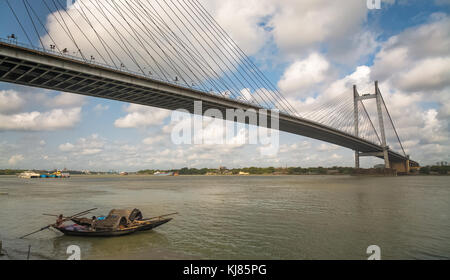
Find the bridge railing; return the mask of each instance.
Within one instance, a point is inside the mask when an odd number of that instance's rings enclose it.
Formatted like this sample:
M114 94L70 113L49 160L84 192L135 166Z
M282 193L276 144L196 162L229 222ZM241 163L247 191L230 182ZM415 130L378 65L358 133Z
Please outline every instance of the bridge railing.
M143 73L130 70L125 67L118 68L108 64L95 61L96 60L86 60L81 57L44 48L24 43L11 39L7 39L0 37L0 41L11 45L15 45L21 47L37 51L43 52L48 54L55 55L68 58L79 61L84 63L91 64L117 71L119 71L146 78L158 81L175 85L180 86L187 87L201 91L204 91L199 88L195 86L191 86L187 84L181 83L177 83L176 81L166 80L150 75L146 75Z
M21 47L49 54L67 58L78 61L83 63L95 65L105 68L130 74L148 79L182 87L184 87L205 93L211 95L223 96L220 93L213 91L208 92L196 86L183 83L179 83L175 81L162 79L151 75L147 75L141 72L134 71L129 69L125 67L118 68L108 64L95 61L96 60L88 60L78 56L73 55L66 53L61 53L60 51L56 51L20 42L16 40L11 39L7 39L0 37L0 41L11 45L15 45ZM253 101L248 101L240 97L236 98L227 97L230 99L243 104L261 107ZM268 109L274 109L272 108L265 108Z
M61 53L60 51L56 51L20 42L16 40L10 39L6 39L0 36L0 41L7 44L16 46L49 54L67 58L81 62L87 64L95 65L112 70L130 74L152 80L162 82L167 84L174 85L181 87L185 87L191 89L201 92L205 94L218 96L221 97L225 97L217 92L213 91L206 91L194 85L191 85L170 80L161 79L152 75L147 75L141 72L133 71L125 67L118 68L108 64L95 61L96 60L88 60L78 56L73 55L66 53ZM250 101L246 100L239 96L236 98L232 98L229 96L225 98L228 98L239 103L253 106L262 107L254 101ZM267 109L274 109L272 108L264 108Z

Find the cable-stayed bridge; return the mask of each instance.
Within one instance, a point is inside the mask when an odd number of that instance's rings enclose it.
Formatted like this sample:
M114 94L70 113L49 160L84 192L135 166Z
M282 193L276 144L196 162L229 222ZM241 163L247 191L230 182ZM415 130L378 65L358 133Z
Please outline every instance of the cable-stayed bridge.
M66 8L66 0L14 1L2 0L2 8L10 10L11 21L16 22L8 37L0 41L0 81L133 103L172 110L183 109L195 114L194 101L202 101L202 110L217 109L225 116L227 109L258 110L263 109L279 111L279 130L320 140L355 150L355 166L359 168L359 157L364 156L374 156L384 159L386 167L396 168L398 172L408 172L410 167L419 165L406 155L392 119L376 82L372 94L360 94L356 86L343 93L324 98L322 102L298 110L289 102L197 0L79 0ZM372 112L365 104L369 98L375 100L376 112ZM266 115L258 114L258 125L270 127L270 122L260 122Z

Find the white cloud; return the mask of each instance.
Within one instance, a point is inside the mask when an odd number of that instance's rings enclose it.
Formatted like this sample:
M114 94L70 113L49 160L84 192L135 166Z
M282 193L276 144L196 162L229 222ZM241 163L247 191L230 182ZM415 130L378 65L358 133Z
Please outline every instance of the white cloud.
M291 104L304 116L314 115L317 107L319 107L328 102L334 98L341 97L348 94L348 98L353 98L353 85L357 85L360 93L361 94L369 93L364 91L365 90L373 91L374 87L370 78L371 68L365 65L357 67L354 72L342 78L326 84L322 87L319 95L315 97L308 97L302 102L295 102L291 101ZM316 120L313 117L312 120Z
M216 54L213 58L209 55L218 52L224 62L227 58L240 60L237 54L230 54L230 45L225 41L217 42L209 39L213 34L204 34L205 27L197 20L198 24L194 24L196 28L191 27L193 12L185 8L185 2L143 1L137 1L119 2L107 1L102 4L90 1L75 1L74 5L70 5L63 14L56 12L47 17L47 26L48 34L41 38L45 45L54 44L60 49L67 48L70 55L81 56L76 49L81 49L86 57L94 56L95 61L119 67L123 63L126 69L137 72L152 73L153 77L162 79L173 80L177 77L180 82L197 83L197 78L203 81L202 70L209 69L204 66L206 60L217 73L223 73L222 66L215 63L218 59ZM252 32L260 28L253 26L258 22L247 17L243 17L240 21L244 24L240 30L249 29L245 34L253 37L253 43L247 45L249 50L254 49L257 41L264 41L259 35ZM199 52L188 51L175 45L182 41L184 46L194 45ZM60 24L62 20L75 38L76 46ZM178 48L174 50L166 40L175 36L177 43L170 43ZM108 46L109 51L92 46L104 44ZM258 5L250 6L248 6L251 14ZM246 15L243 9L236 9L235 13L239 11ZM183 20L183 24L176 21L177 17ZM122 42L127 42L127 46L123 46ZM228 9L225 4L223 8ZM85 11L80 12L81 8ZM171 57L170 61L167 56Z
M59 145L59 150L63 152L66 152L73 151L75 147L73 144L69 143L67 143Z
M442 90L450 85L450 19L447 15L439 14L432 15L427 23L419 26L410 28L399 34L390 38L386 43L384 43L381 50L376 56L371 77L374 80L389 80L391 84L401 90L409 92Z
M366 20L368 11L366 1L356 0L341 1L311 0L296 1L286 0L260 0L242 1L238 0L222 1L217 0L209 1L203 1L203 3L218 21L220 25L224 27L244 50L251 55L268 46L274 45L281 51L276 55L284 59L297 58L307 52L314 51L325 45L333 61L352 65L356 62L364 59L377 48L376 35L363 28L363 24Z
M143 144L148 145L150 146L160 142L164 139L164 136L160 135L159 136L155 136L146 138L142 141Z
M335 160L338 159L342 159L342 156L335 153L333 153L331 157L331 158Z
M364 63L368 59L370 55L374 54L379 46L379 44L376 39L377 38L377 34L366 30L362 30L349 37L348 36L348 40L339 40L335 42L333 47L327 55L330 59L337 63L344 65L350 66L359 63Z
M333 151L339 149L339 146L338 146L331 144L322 143L317 149L319 151L326 151L328 152Z
M45 104L52 107L61 108L67 108L80 107L85 104L86 98L85 96L77 94L67 93L64 92L59 94L51 100L48 100Z
M221 1L217 0L209 1L202 1L206 8L213 13L214 17L219 23L232 37L245 52L250 55L254 54L260 50L270 38L270 33L265 30L264 22L265 18L271 15L276 9L275 1L265 0L246 0L248 1L235 0Z
M288 153L303 152L307 152L311 150L312 146L310 141L301 141L303 142L298 142L291 144L285 144L280 146L280 148L279 152L282 153Z
M109 106L107 105L97 104L94 108L93 110L98 113L101 113L105 111L109 110Z
M80 153L82 155L92 155L97 154L103 151L102 149L95 149L85 148L87 149L83 149Z
M449 132L445 132L444 128L441 121L437 118L438 113L435 109L431 109L424 112L423 116L424 122L424 126L422 132L426 135L426 139L431 143L436 143L441 142L448 141L448 138L444 135Z
M128 114L125 116L116 120L114 125L119 128L144 128L150 126L155 126L163 124L164 120L170 115L170 110L159 109L151 107L140 105L134 104L130 104L124 109Z
M86 156L93 155L101 153L104 149L105 144L105 140L101 138L98 134L94 134L89 137L85 138L83 137L78 139L75 144L69 143L70 142L63 144L59 145L59 150L63 152L70 152L76 156Z
M9 164L14 166L15 165L23 161L24 160L24 156L20 154L16 155L11 156L11 157L8 162Z
M56 109L46 112L36 112L38 111L23 113L19 113L11 115L6 115L0 114L0 130L12 130L35 131L50 131L54 130L72 128L81 120L81 108L71 108L69 109Z
M281 0L283 1L272 1L277 4L277 11L272 17L270 22L273 29L273 33L276 44L284 53L291 54L296 54L304 52L307 48L316 47L321 43L326 42L332 50L335 46L335 42L344 42L359 30L367 15L367 9L365 1L356 0L344 1L311 0L301 1L297 1Z
M38 90L26 87L20 87L16 90L4 90L0 91L0 131L4 130L27 131L50 131L71 128L75 126L81 119L81 105L84 104L84 97L63 93L51 98L48 91ZM45 112L40 110L46 107L54 108Z
M396 83L398 87L406 91L410 91L414 92L418 91L437 90L441 90L450 85L450 56L446 57L442 57L419 60L409 71L405 71L397 76L399 80Z
M25 103L25 100L20 96L18 92L11 90L3 90L1 91L0 92L0 114L6 114L15 113L21 110Z
M329 62L321 55L317 53L313 53L303 60L299 60L294 62L287 68L278 84L281 90L285 96L305 97L312 94L309 90L313 87L324 81L327 77L327 73L330 68Z

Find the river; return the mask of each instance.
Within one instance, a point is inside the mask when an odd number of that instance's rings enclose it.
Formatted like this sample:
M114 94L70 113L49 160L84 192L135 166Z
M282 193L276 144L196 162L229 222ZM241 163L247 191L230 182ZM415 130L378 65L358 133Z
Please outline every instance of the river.
M69 179L21 179L9 176L0 176L0 239L7 254L0 259L26 259L29 244L31 248L31 259L67 259L67 246L74 245L80 246L82 259L323 259L368 259L367 247L371 245L380 246L382 259L450 259L450 176L363 177L341 176L193 176L165 177L141 176L75 176ZM111 208L138 207L146 217L179 211L172 221L149 232L141 232L128 236L109 238L88 238L64 236L57 232L46 230L22 240L17 238L55 221L42 213L73 214L94 207L99 208L90 215L107 214Z

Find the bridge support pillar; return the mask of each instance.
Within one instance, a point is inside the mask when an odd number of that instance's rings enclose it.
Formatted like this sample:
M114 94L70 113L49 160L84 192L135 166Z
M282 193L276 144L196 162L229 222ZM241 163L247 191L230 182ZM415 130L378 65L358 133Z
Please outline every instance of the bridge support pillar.
M385 168L391 168L391 165L389 159L389 155L388 153L389 147L385 146L383 150L383 155L385 164Z
M396 170L398 174L399 173L408 174L410 171L410 163L408 158L407 160L398 162L390 162L391 168Z
M360 168L360 158L359 151L355 151L355 168L358 169Z
M382 99L381 94L378 87L378 81L375 81L375 96L377 105L378 119L380 128L381 136L381 140L383 149L383 153L385 164L385 168L390 168L390 165L388 153L389 148L386 141L385 130L383 117L382 106Z
M357 90L356 85L353 86L354 102L354 132L355 136L358 136L359 134L359 112L358 107L359 95ZM359 151L356 150L355 153L355 168L358 169L360 168Z

